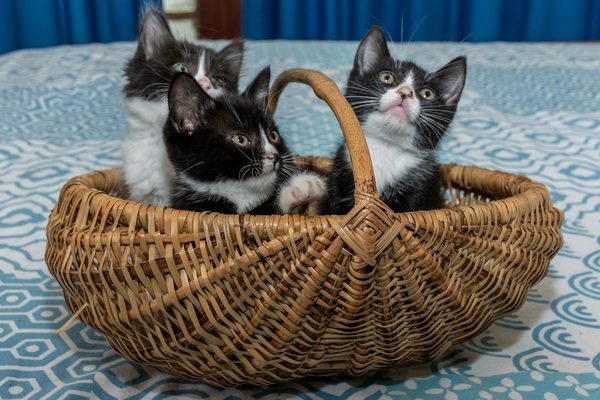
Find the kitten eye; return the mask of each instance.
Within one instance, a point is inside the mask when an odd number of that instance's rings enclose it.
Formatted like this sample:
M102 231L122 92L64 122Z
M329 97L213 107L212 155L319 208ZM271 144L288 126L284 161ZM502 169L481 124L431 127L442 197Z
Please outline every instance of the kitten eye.
M434 100L436 97L436 92L432 89L427 87L420 90L419 93L420 96L427 100Z
M387 85L392 85L396 83L397 79L395 75L395 74L390 71L383 71L378 74L379 81Z
M189 73L190 71L188 67L188 66L183 63L177 63L172 66L172 67L174 71L184 73Z
M279 134L276 130L271 130L268 135L268 139L274 144L278 144L281 140L281 138Z
M232 136L232 140L235 145L242 147L247 147L250 143L250 141L246 135L240 134L236 134Z

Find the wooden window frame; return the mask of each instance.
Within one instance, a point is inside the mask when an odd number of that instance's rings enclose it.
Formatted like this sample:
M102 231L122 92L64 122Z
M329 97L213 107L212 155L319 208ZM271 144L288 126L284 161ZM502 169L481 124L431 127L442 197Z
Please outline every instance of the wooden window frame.
M167 18L172 20L193 19L196 25L196 29L197 37L201 39L233 39L241 36L241 0L196 0L196 11L183 13L166 13Z

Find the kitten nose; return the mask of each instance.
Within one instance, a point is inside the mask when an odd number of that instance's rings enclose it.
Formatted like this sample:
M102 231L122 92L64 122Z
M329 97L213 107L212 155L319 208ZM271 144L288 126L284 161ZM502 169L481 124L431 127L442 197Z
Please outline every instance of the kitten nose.
M204 91L208 93L208 92L212 87L212 85L210 81L207 77L203 77L198 80L198 82L199 84Z
M274 166L278 164L281 159L281 156L277 153L275 154L271 153L273 154L269 154L265 157L269 160L274 162L273 163Z
M404 85L403 85L398 88L397 92L401 97L404 100L408 98L412 98L414 94L413 91L413 90L410 86Z

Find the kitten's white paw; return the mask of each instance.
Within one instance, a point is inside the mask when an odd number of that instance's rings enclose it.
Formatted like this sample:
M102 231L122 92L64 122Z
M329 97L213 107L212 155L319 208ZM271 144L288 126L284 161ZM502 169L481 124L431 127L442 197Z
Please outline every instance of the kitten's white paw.
M293 176L281 190L279 196L279 206L282 212L287 214L292 213L300 213L313 215L318 213L318 206L320 202L326 194L326 188L324 178L317 174L308 172L304 172Z

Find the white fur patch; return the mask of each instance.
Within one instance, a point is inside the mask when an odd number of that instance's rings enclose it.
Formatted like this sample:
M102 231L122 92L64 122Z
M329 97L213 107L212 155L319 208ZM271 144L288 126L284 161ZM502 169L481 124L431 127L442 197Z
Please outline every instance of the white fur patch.
M233 203L236 207L238 213L242 214L251 210L269 198L273 192L277 178L277 174L273 172L265 176L253 177L242 181L236 180L226 180L214 182L207 182L194 179L185 174L181 174L177 179L194 191L209 196L217 196L225 198Z
M373 166L376 184L379 194L381 195L396 183L407 178L409 172L420 163L423 161L416 151L407 150L391 140L391 138L385 139L369 135L365 129L365 135ZM349 157L346 149L346 156L349 163Z
M417 135L417 131L414 125L408 121L389 114L376 111L368 115L366 120L362 124L363 131L367 137L379 138L388 141L394 146L410 150L414 150L414 141Z
M367 137L367 143L370 153L375 155L373 163L374 165L376 183L380 194L396 182L404 179L411 170L419 164L422 160L416 153L405 149L386 140L374 137Z
M279 193L278 204L281 211L287 214L306 207L311 215L311 203L317 203L326 195L326 186L322 177L314 173L308 172L303 172L292 176Z
M205 52L202 50L200 50L200 53L197 68L197 72L195 76L196 80L198 80L201 78L206 77L205 66Z
M405 85L410 86L412 89L413 87L414 79L414 75L412 71L409 71L406 76L402 84Z
M222 88L214 86L214 82L212 86L212 87L208 92L207 94L212 98L215 99L217 99L223 96L224 92Z
M200 50L200 53L197 66L197 71L194 77L197 81L199 81L204 78L208 79L211 83L211 89L208 90L207 93L211 98L216 99L223 95L223 89L219 87L215 86L215 82L207 76L206 59L204 50Z
M124 179L130 190L130 199L143 203L168 205L174 176L174 170L168 158L164 143L162 130L168 114L167 101L153 102L137 97L124 99L125 106L128 114L128 129L123 142L123 163Z

